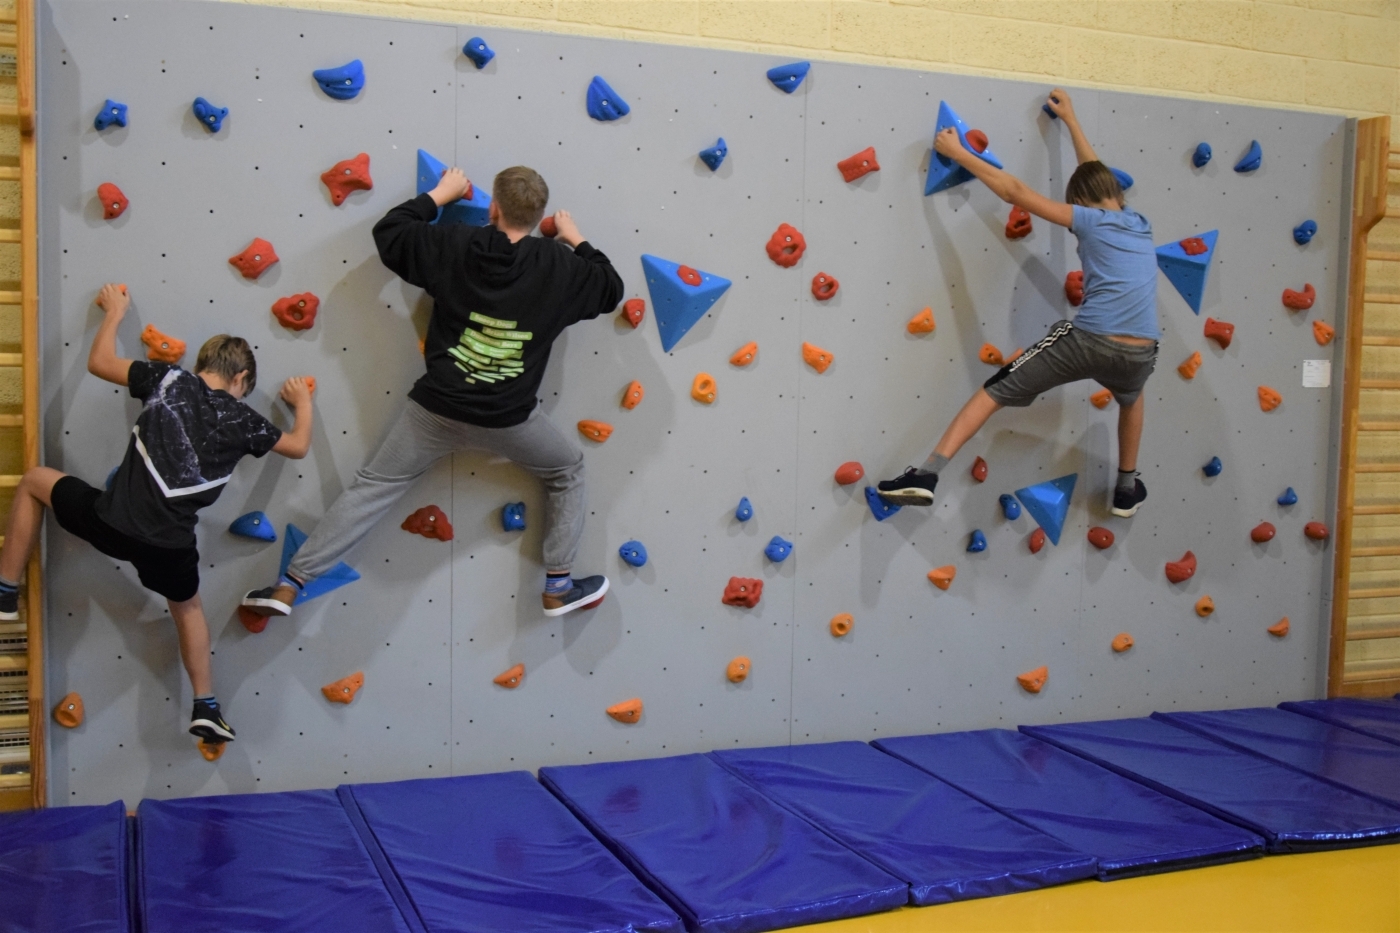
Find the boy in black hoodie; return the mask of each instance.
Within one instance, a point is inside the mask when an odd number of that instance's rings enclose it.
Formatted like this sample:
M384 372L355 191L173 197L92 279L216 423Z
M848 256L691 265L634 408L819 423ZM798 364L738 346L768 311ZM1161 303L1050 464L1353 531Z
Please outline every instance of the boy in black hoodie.
M554 339L569 325L597 317L618 305L624 286L605 255L586 242L566 210L554 213L558 236L552 240L528 235L542 218L549 191L542 177L527 167L512 167L495 176L488 227L433 224L441 208L465 196L471 185L459 169L449 169L434 189L392 209L372 231L383 263L406 281L422 288L435 299L425 344L426 372L413 387L403 414L369 464L361 470L299 550L277 585L247 593L242 604L265 615L286 615L306 582L328 571L439 458L459 450L482 449L511 460L542 480L546 488L544 562L547 575L542 600L546 617L599 604L610 584L602 574L576 579L571 574L585 518L582 451L537 408L539 390Z

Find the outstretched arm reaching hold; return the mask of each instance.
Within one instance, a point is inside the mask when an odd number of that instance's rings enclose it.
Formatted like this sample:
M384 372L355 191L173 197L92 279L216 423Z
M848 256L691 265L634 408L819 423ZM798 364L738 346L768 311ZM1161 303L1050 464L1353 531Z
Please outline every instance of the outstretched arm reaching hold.
M285 381L280 391L280 397L294 410L294 422L291 430L282 434L271 451L292 459L303 459L310 449L313 417L312 394L308 383L305 377L292 377Z
M1062 119L1071 136L1077 160L1080 164L1091 161L1098 161L1098 157L1079 124L1070 96L1064 90L1057 88L1052 90L1048 96L1046 106Z
M88 372L116 385L127 386L132 360L120 358L116 350L116 331L130 304L130 299L125 286L108 282L98 293L96 304L105 311L104 319L95 336L88 360Z
M1019 206L1033 214L1053 223L1068 227L1072 224L1073 213L1071 205L1048 198L1031 188L1014 175L990 164L969 151L963 146L956 130L950 127L938 133L934 141L934 151L956 162L984 183L1002 200Z

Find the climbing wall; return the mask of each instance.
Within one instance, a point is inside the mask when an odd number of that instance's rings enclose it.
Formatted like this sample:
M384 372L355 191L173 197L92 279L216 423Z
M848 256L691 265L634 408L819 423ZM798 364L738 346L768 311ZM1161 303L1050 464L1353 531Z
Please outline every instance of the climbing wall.
M932 510L908 508L880 524L866 507L863 485L920 462L958 406L993 369L977 360L983 342L1010 354L1067 314L1063 276L1078 265L1072 236L1039 220L1027 239L1005 239L1006 206L976 183L923 197L924 173L940 99L985 133L1005 165L1042 191L1060 192L1075 163L1065 130L1040 113L1041 85L818 62L791 96L763 77L782 58L217 4L54 0L40 6L45 462L99 485L121 456L138 405L84 371L102 281L127 282L135 301L118 341L134 357L146 323L197 346L215 332L246 335L260 359L254 407L290 423L275 390L287 375L315 374L317 427L307 459L246 461L201 523L202 593L213 633L217 689L240 736L216 765L202 760L183 731L190 698L165 605L142 590L133 572L49 525L50 694L82 693L87 722L53 734L52 798L72 803L317 786L785 743L1275 702L1318 695L1329 548L1302 536L1304 522L1327 519L1333 390L1302 387L1303 360L1332 357L1312 336L1312 320L1337 323L1346 129L1341 118L1087 91L1074 94L1081 119L1104 159L1137 179L1128 199L1152 220L1157 244L1220 229L1200 317L1160 278L1161 359L1149 388L1142 469L1152 497L1131 521L1107 515L1117 407L1091 408L1088 383L1053 391L1028 410L1003 412L952 464ZM384 436L423 366L417 348L431 302L378 263L369 229L386 210L413 194L417 149L461 166L481 186L508 165L531 164L648 309L635 331L619 313L570 329L558 343L540 395L547 414L587 451L589 518L577 571L608 573L614 587L599 609L548 621L539 611L541 490L515 466L468 452L439 463L347 559L363 577L252 635L234 613L241 591L272 580L283 547L229 535L228 523L251 509L310 530ZM641 254L687 264L734 284L670 352L663 352ZM1031 518L1003 519L997 496L1073 472L1080 475L1061 543L1030 554ZM364 151L375 185L334 206L319 174ZM268 312L275 299L309 290L322 300L313 328L288 332ZM344 102L321 93L310 72L363 60L365 90ZM600 74L632 108L616 123L589 119L584 93ZM800 229L809 247L795 268L775 266L763 246L781 222ZM407 534L398 523L432 503L456 526L451 543ZM272 241L281 260L254 281L227 264L257 236ZM720 604L730 576L763 579L763 600L751 610ZM873 145L882 169L847 184L834 163ZM319 687L360 670L366 684L350 706L328 704ZM92 120L107 97L129 105L129 126L96 131ZM104 220L95 189L113 181L131 201L121 218ZM1278 295L1308 281L1319 293L1311 312L1288 313ZM1188 583L1169 584L1162 567L1191 548L1201 567ZM212 135L190 113L196 95L231 113ZM612 721L603 708L637 696L646 706L636 726ZM1201 336L1206 315L1237 325L1225 351ZM479 34L497 53L480 71L459 50ZM1050 680L1038 695L1021 690L1015 675L1046 664ZM502 531L501 506L524 501L527 530ZM841 487L832 472L849 459L863 462L868 479ZM810 281L821 271L841 281L835 298L817 302ZM575 433L580 418L614 425L603 445ZM823 374L802 361L804 340L835 355ZM1257 172L1230 170L1255 138L1265 153ZM617 553L626 540L645 543L650 560L633 569ZM696 156L723 136L730 154L714 172ZM520 688L504 690L491 679L517 662L527 668ZM1101 552L1085 541L1090 525L1111 528L1117 543ZM1261 383L1280 390L1284 405L1264 414L1255 397ZM927 305L938 329L912 336L904 324ZM725 667L738 654L753 660L748 680L730 684ZM713 405L690 397L699 372L715 378ZM1249 529L1268 519L1279 531L1267 546L1250 544ZM796 544L784 563L763 556L775 534ZM850 635L834 639L827 621L843 611L855 617ZM951 563L958 575L945 592L924 575ZM647 391L634 411L618 405L632 379ZM1195 350L1205 358L1194 381L1174 369ZM749 340L760 348L747 368L727 362ZM1319 234L1301 247L1290 232L1308 217ZM1189 157L1202 139L1217 153L1202 170ZM985 484L967 474L976 455L990 464ZM1137 645L1116 655L1108 642L1125 630ZM1264 631L1286 614L1293 625L1281 640ZM973 529L985 532L986 551L964 552ZM1192 607L1206 594L1218 608L1204 619ZM1199 468L1216 455L1225 469L1212 479ZM755 510L747 523L733 515L742 496ZM1297 505L1274 502L1291 485Z

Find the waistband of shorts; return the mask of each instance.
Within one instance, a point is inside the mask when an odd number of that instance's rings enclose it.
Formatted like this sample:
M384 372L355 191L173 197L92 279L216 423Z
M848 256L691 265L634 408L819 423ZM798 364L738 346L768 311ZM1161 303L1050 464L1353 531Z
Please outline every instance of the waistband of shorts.
M1155 339L1151 345L1139 345L1129 344L1117 341L1108 336L1088 331L1078 327L1074 327L1071 321L1071 326L1075 334L1100 347L1106 352L1130 359L1138 359L1147 360L1157 357L1159 344Z

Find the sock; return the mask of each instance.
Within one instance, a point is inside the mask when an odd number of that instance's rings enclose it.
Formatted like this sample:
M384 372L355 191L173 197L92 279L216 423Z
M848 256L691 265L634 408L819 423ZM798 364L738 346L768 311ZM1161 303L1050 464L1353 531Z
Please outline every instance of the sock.
M1115 490L1119 490L1131 493L1135 488L1135 482L1138 475L1137 471L1127 471L1119 470L1117 474L1117 479Z
M295 576L290 571L283 574L280 583L287 583L299 590L305 590L305 581Z
M9 594L18 592L19 586L18 582L12 582L0 577L0 594Z
M546 595L562 595L573 588L572 575L568 572L561 573L547 573L546 582L544 591Z
M939 474L948 463L950 459L934 452L925 462L921 467L916 470L916 474Z
M202 704L206 705L217 712L219 709L219 705L215 695L211 694L204 696L197 696L193 698L196 705Z

